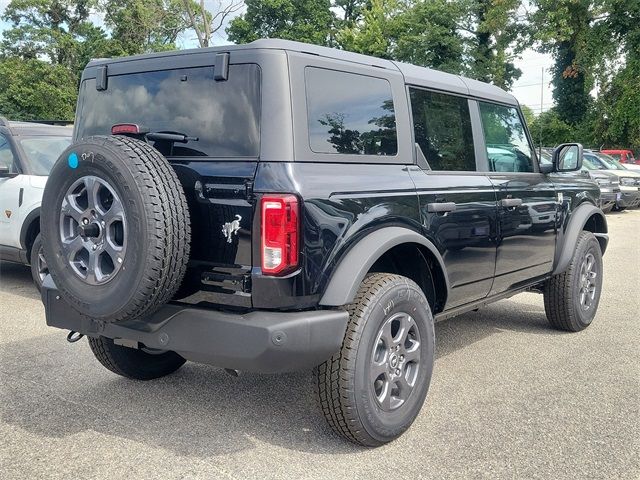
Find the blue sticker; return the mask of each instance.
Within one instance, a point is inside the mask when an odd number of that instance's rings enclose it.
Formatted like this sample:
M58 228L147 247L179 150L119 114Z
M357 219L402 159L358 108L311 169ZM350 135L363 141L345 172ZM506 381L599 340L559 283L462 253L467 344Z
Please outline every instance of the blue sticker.
M74 169L77 168L79 163L77 154L74 152L73 152L69 155L68 159L68 163L69 167Z

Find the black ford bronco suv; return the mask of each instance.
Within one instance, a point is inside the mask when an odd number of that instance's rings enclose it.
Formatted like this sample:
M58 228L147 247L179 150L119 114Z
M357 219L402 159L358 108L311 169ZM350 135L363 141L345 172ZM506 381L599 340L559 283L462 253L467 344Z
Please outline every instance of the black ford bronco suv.
M349 440L367 446L378 446L399 437L415 421L427 394L434 362L434 323L527 290L543 293L546 314L552 327L576 332L590 325L596 313L602 286L602 257L608 242L606 220L598 206L599 190L594 182L561 173L581 168L582 146L572 143L556 148L551 165L540 166L516 99L495 86L429 69L316 46L278 40L258 40L252 44L91 61L82 76L73 143L54 165L44 194L41 229L49 273L42 292L48 326L70 330L70 341L86 335L98 362L119 375L144 381L172 373L188 360L239 370L271 373L314 368L320 406L332 429Z

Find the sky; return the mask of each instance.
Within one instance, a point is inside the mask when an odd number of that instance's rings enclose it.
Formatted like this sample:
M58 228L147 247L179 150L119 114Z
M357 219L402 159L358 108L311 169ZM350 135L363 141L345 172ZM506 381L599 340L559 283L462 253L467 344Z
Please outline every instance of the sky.
M553 106L549 67L552 65L552 59L550 55L537 52L530 49L523 52L520 58L515 61L515 66L519 68L522 72L522 76L514 83L511 92L518 100L522 104L529 106L536 114L549 109ZM196 46L195 35L186 34L179 41L179 45L184 48L192 47ZM0 0L0 15L3 12L10 0ZM0 33L9 26L0 20ZM224 39L218 37L215 43L225 43Z

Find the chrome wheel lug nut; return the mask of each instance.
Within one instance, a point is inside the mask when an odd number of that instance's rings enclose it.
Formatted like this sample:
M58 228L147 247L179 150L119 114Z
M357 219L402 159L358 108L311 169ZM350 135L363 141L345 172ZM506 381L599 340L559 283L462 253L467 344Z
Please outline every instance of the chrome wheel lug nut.
M97 245L93 245L92 248L93 252L94 251L97 249Z
M397 374L395 375L400 375L401 372L400 369L396 369L395 373Z
M83 225L87 225L89 222L87 218L84 218L82 221Z
M401 362L404 361L404 355L400 355L400 360Z

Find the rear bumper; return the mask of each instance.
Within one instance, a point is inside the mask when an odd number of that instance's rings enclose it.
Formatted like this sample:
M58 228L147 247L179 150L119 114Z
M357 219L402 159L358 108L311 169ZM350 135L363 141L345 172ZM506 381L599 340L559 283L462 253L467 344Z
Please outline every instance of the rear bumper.
M313 367L326 360L339 349L342 343L349 315L343 310L321 310L294 312L255 311L241 314L168 303L146 319L112 323L101 322L80 315L63 300L49 276L45 280L42 291L42 298L45 308L47 325L58 328L75 331L93 337L102 336L114 339L119 344L135 348L141 344L148 348L175 351L188 360L234 369L265 373L272 373L301 370Z

